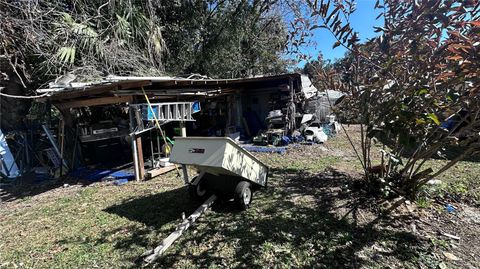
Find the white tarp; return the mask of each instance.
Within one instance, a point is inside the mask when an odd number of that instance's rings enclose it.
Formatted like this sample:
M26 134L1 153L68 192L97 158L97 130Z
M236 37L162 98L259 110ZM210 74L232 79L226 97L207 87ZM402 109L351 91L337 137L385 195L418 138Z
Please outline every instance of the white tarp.
M9 178L15 178L19 176L20 176L20 172L12 154L10 150L6 141L6 139L3 133L0 128L0 173L1 173Z
M318 93L320 94L318 95L328 96L328 98L333 105L339 98L340 98L346 94L343 93L338 91L332 90L327 90L323 92Z
M301 75L301 77L302 91L306 99L308 99L316 95L317 95L318 90L313 84L309 78L309 77L305 75Z
M332 90L319 91L313 84L309 78L309 77L305 75L301 75L301 77L302 91L306 99L308 99L315 96L323 96L327 97L328 95L328 99L333 103L344 95L346 95L343 93L338 91Z

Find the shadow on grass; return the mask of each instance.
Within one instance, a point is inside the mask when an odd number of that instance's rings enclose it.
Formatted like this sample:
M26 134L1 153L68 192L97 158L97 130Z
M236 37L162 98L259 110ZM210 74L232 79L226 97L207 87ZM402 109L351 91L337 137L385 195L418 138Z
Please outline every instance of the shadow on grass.
M188 192L186 187L182 187L152 195L122 201L120 204L114 205L104 209L102 211L125 218L133 222L123 226L112 228L106 228L99 233L87 235L83 234L66 239L58 240L56 244L67 246L72 245L77 245L90 246L94 249L97 248L101 249L107 245L111 246L121 253L121 264L116 264L115 268L122 268L126 267L135 268L139 268L141 264L140 254L144 251L155 247L154 244L159 244L161 239L174 230L173 226L181 221L182 213L188 215L194 211L202 202L190 200L187 196ZM118 262L118 260L113 260L113 262Z
M132 221L139 222L151 227L159 228L168 223L181 220L182 213L188 214L192 213L202 202L195 201L188 199L186 186L168 191L135 199L128 200L119 205L115 205L104 210L109 213L118 215L126 218Z
M109 164L103 165L90 169L86 169L86 171L109 171L103 176L97 176L94 178L87 178L81 175L77 176L70 176L71 173L61 178L38 181L34 173L27 173L20 177L12 181L8 184L4 184L0 186L0 202L9 202L28 197L32 197L51 190L62 187L66 184L71 185L87 186L102 180L101 177L107 177L114 172L132 170L132 163L113 163Z
M376 261L363 255L361 251L370 250L375 243L389 242L389 247L375 254L399 261L413 262L419 258L419 249L424 243L414 235L401 229L391 229L389 219L376 218L362 223L360 210L369 210L373 202L361 192L352 188L352 179L343 174L331 169L319 174L314 175L291 169L273 169L273 176L270 181L271 186L256 193L252 207L244 212L238 212L231 201L220 201L213 206L213 212L201 218L193 228L195 233L188 231L177 244L184 244L180 247L172 247L167 254L158 260L154 267L167 268L178 267L179 263L186 263L201 268L214 266L245 268L277 267L338 268L352 267L357 268ZM162 193L136 199L105 209L109 213L116 214L146 225L151 229L168 233L174 230L165 231L165 225L178 222L181 212L192 213L199 204L186 198L186 190L182 188ZM115 244L115 248L127 250L133 244L149 249L161 242L151 242L145 235L145 231L136 231L134 227L130 227L132 236Z

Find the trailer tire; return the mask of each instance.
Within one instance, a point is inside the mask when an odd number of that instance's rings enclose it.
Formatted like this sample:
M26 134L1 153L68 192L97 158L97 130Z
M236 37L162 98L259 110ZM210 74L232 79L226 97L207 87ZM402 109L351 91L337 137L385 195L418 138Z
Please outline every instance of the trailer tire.
M235 189L234 196L234 200L240 208L240 209L245 210L250 206L252 199L253 193L250 186L250 183L246 181L242 181L237 184L237 185Z
M205 187L205 182L202 180L195 185L190 183L188 186L188 190L190 197L196 199L196 200L200 200L205 197L207 196L208 192L206 188Z

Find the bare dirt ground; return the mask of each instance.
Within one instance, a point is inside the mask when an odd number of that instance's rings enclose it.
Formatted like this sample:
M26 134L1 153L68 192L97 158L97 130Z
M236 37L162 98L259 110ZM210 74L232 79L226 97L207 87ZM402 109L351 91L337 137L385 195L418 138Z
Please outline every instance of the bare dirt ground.
M441 178L442 185L432 187L422 199L397 206L395 202L371 198L363 191L360 167L343 133L322 145L292 145L286 154L256 154L272 168L268 187L255 193L252 207L243 212L238 212L230 201L217 202L153 267L159 268L398 268L480 268L480 212L475 188L480 170L478 163L464 162ZM61 182L27 188L5 188L1 191L0 220L0 268L138 268L138 258L145 250L155 247L179 222L183 211L188 215L200 204L188 198L186 190L175 171L145 182L131 182L123 186L115 186L108 182L86 183L73 181ZM456 208L451 214L444 208L448 202ZM356 139L356 126L351 126L350 130Z

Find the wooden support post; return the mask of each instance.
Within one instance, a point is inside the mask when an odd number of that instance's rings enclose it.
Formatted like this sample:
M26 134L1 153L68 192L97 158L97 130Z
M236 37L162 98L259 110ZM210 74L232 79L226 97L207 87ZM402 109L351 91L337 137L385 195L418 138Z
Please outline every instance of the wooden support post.
M138 127L140 131L141 130L145 129L144 126L141 116L139 108L136 106L131 109L134 109L134 116L136 121L137 127Z
M145 172L143 154L142 141L141 136L136 136L135 138L135 142L137 149L138 168L139 168L138 174L139 176L139 180L143 180L144 178Z
M155 162L154 149L153 138L151 132L150 133L150 141L151 157L151 167L152 169L155 168Z
M134 170L135 178L138 182L140 180L140 176L138 162L138 158L136 141L135 136L133 133L135 129L134 126L134 114L133 109L130 105L129 110L129 126L131 134L130 136L131 140L132 151L132 155Z
M198 208L189 217L182 221L182 223L178 225L175 231L171 233L168 237L163 240L162 243L153 250L145 252L142 256L146 256L144 260L146 265L150 264L159 258L182 234L185 231L213 204L217 197L213 195L208 199Z

